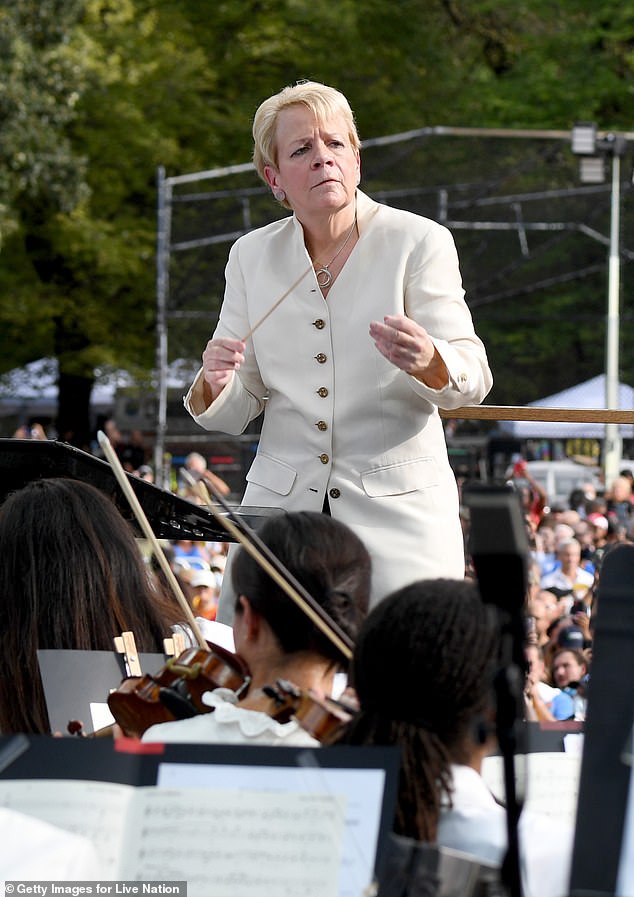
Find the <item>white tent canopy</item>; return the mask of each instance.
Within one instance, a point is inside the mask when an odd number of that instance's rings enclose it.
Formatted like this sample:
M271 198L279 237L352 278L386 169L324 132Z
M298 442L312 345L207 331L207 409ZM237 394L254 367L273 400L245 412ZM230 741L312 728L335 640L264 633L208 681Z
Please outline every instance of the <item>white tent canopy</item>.
M58 361L53 358L42 358L0 375L0 416L19 415L33 417L39 416L53 418L57 415L58 391ZM91 409L96 413L112 413L114 406L117 389L124 387L133 387L138 385L130 374L124 370L103 368L95 371L95 381L91 394ZM195 371L190 361L176 360L167 368L168 386L178 388L186 388L193 378Z
M498 429L519 439L546 438L571 439L578 438L601 439L605 436L605 425L596 423L529 421L501 421ZM603 374L561 392L530 403L528 407L579 409L605 409L605 375ZM634 388L620 382L619 387L619 410L634 410ZM618 428L622 438L634 438L634 425L622 424Z

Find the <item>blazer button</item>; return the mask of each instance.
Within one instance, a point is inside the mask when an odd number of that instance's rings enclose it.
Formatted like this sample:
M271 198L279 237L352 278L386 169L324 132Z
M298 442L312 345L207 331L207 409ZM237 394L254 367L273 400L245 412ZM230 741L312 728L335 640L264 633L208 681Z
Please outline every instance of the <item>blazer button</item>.
M329 458L328 454L324 453L323 453L319 456L319 460L320 460L322 464L328 464L330 459Z
M328 396L328 390L326 387L322 387L317 390L317 394L321 397L324 398Z
M314 327L319 330L323 329L325 326L325 321L322 319L317 319L313 322L312 322Z
M327 356L323 353L319 353L315 356L315 360L319 363L322 364L326 362L327 360Z
M321 420L317 422L316 423L317 428L321 431L325 431L329 428L326 422L322 420Z
M329 490L329 496L334 499L339 498L341 493L339 489L337 488L333 488Z

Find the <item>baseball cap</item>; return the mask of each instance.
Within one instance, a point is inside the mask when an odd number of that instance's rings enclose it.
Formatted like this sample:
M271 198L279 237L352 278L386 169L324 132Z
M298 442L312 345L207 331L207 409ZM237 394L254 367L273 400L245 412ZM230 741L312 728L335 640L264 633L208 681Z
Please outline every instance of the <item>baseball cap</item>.
M577 626L570 626L562 628L559 633L557 639L558 644L560 647L574 650L583 650L585 641L583 631Z
M189 583L190 586L194 588L201 587L214 587L218 585L216 575L212 570L196 570L193 574Z

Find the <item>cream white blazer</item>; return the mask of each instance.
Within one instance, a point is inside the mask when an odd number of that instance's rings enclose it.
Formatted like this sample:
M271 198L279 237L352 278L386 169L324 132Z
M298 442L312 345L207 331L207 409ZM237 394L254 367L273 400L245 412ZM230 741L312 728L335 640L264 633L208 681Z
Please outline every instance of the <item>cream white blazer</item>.
M327 494L332 515L352 527L365 542L373 558L373 601L418 578L464 576L464 552L455 479L449 463L439 410L481 402L492 387L492 378L483 344L477 336L464 297L455 245L449 230L431 220L380 204L357 190L358 241L325 300L311 270L247 342L245 363L208 409L204 407L200 371L185 398L185 406L203 428L240 435L254 417L264 412L259 448L248 474L243 504L297 510L321 510ZM243 338L272 305L311 265L300 223L292 215L240 237L231 249L226 270L226 292L215 335ZM392 365L378 351L368 333L370 321L402 313L426 327L449 371L450 383L441 390L432 389ZM230 619L225 607L220 619Z

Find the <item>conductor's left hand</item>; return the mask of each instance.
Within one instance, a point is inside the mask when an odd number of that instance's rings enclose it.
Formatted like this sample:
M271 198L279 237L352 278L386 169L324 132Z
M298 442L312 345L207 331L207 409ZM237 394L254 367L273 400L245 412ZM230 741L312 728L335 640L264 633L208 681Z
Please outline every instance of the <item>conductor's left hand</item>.
M369 331L379 352L395 366L435 389L440 389L448 383L448 373L445 365L426 329L408 317L401 315L385 316L383 322L375 321L371 322Z

